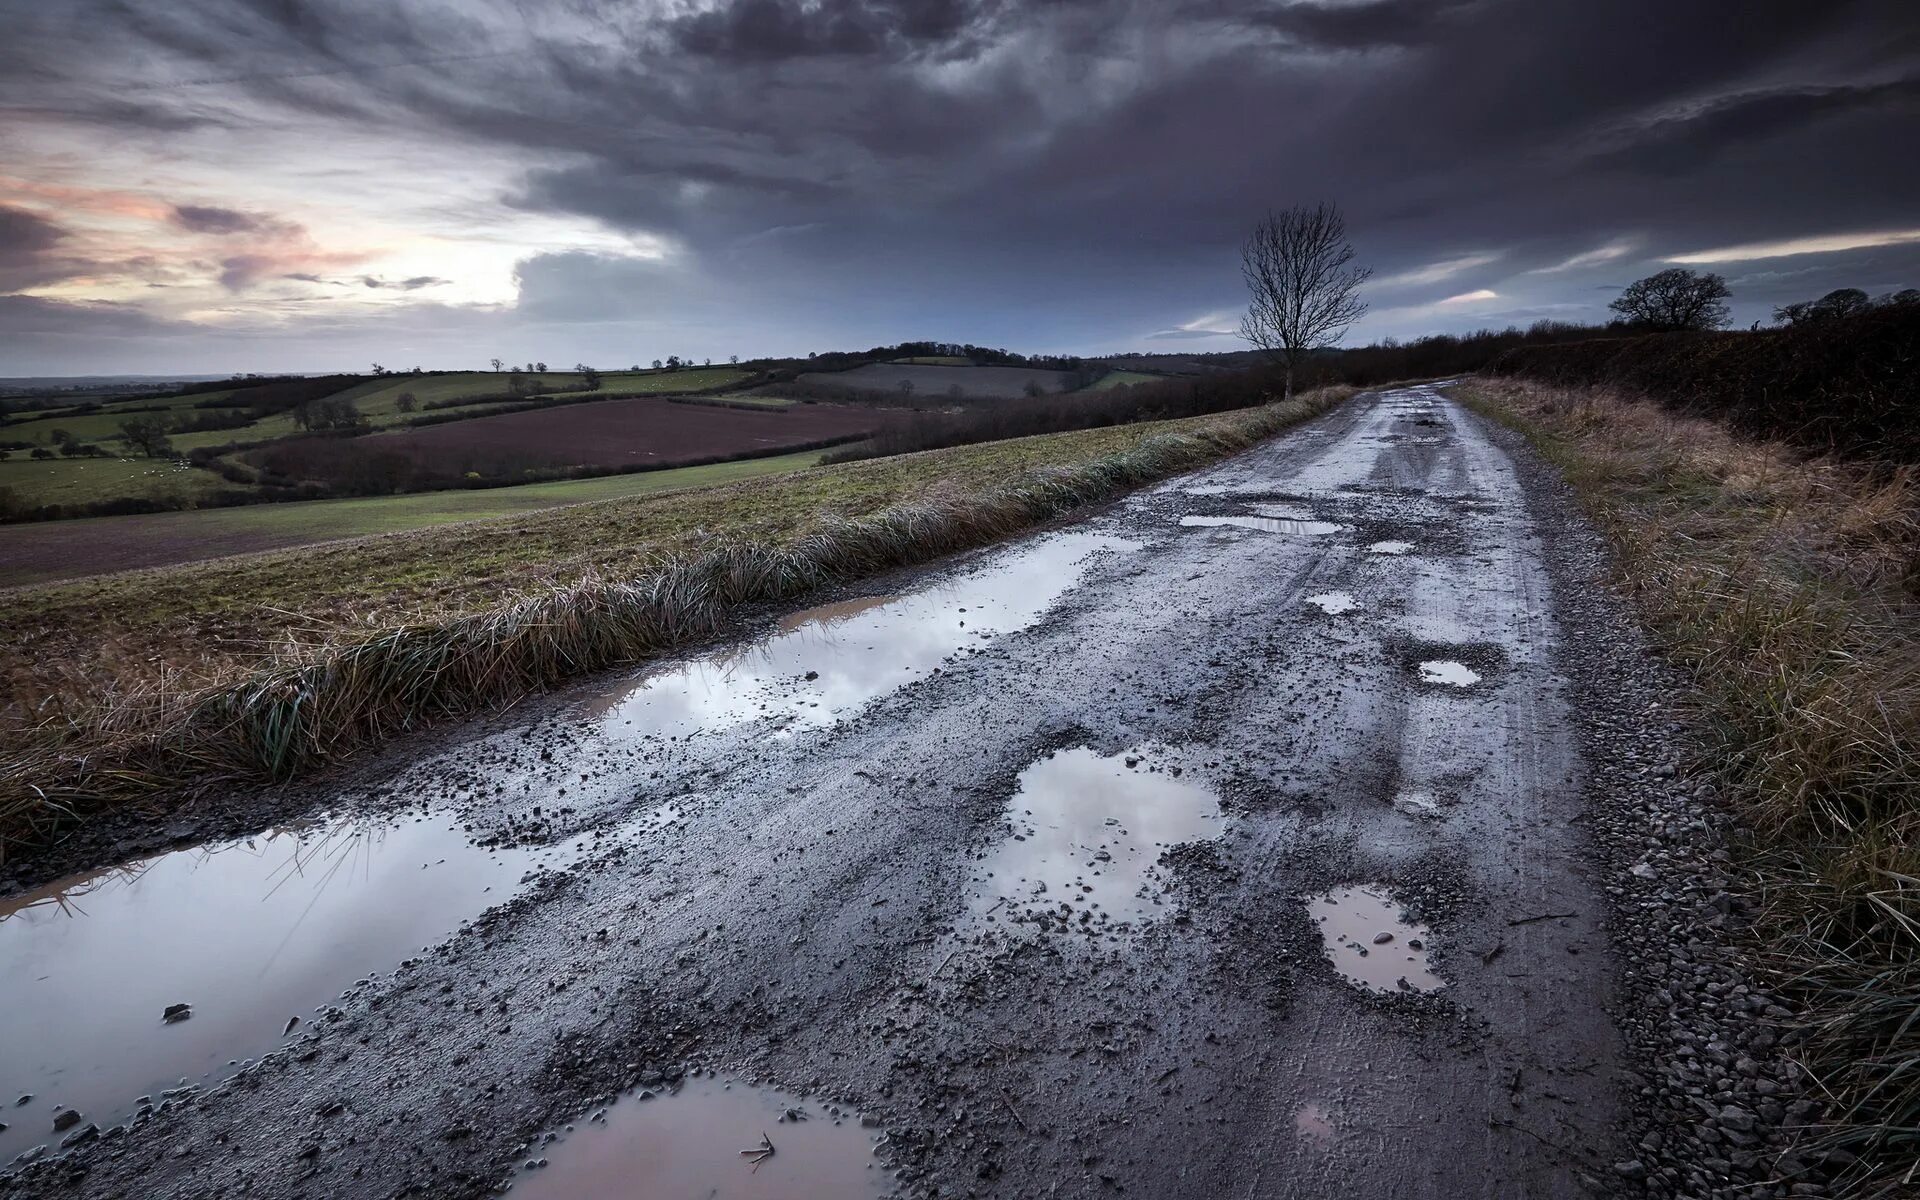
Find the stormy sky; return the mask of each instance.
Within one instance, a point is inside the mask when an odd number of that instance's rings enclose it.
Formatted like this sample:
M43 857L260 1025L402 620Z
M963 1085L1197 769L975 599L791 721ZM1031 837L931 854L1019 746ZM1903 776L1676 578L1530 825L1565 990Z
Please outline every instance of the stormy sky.
M1360 258L1377 271L1352 342L1554 318L1596 321L1621 284L1676 262L1724 273L1742 325L1782 303L1850 284L1877 293L1920 283L1920 8L1911 0L1034 0L0 0L0 375L476 367L492 357L615 366L661 357L804 352L924 338L1073 353L1228 350L1242 300L1237 246L1263 209L1327 198L1343 205Z

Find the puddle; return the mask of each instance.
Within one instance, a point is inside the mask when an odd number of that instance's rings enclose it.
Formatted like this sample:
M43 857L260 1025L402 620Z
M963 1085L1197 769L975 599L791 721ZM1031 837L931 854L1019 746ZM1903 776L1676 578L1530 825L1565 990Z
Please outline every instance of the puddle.
M1464 664L1448 660L1431 660L1419 662L1418 667L1422 683L1466 688L1480 682L1482 677Z
M1139 549L1137 541L1089 534L1062 534L995 557L988 566L922 592L857 599L795 613L780 623L779 632L744 648L718 653L649 675L636 686L623 683L618 699L587 704L581 711L599 718L604 731L614 737L683 735L724 730L755 721L773 721L786 731L830 723L877 697L928 676L954 656L970 652L996 637L1032 625L1086 574L1090 558L1099 551Z
M1185 527L1207 527L1232 526L1272 533L1317 536L1339 532L1345 527L1336 523L1307 519L1284 517L1229 515L1222 516L1189 515L1181 518L1180 524Z
M1105 758L1084 747L1054 753L1024 769L1007 808L1014 832L982 861L973 908L977 916L990 921L1002 910L1029 917L1045 914L1053 921L1086 924L1144 919L1159 909L1166 876L1158 861L1163 851L1179 844L1217 838L1226 818L1215 795L1203 785L1180 776L1181 767L1162 752L1135 750Z
M1403 541L1380 541L1370 544L1367 548L1369 553L1381 555L1403 555L1409 552L1414 548L1412 543Z
M835 1118L827 1106L776 1091L710 1078L690 1080L677 1091L644 1099L629 1095L528 1151L528 1160L542 1166L522 1167L514 1176L511 1195L569 1200L723 1200L763 1197L767 1200L851 1200L879 1196L891 1181L874 1156L877 1134L862 1129L851 1113ZM763 1136L773 1153L760 1155Z
M1350 594L1343 591L1334 591L1306 597L1307 602L1319 608L1323 613L1336 616L1359 609L1360 605Z
M575 848L488 851L475 847L444 813L372 821L332 820L228 843L170 852L51 884L0 902L0 1011L7 1013L7 1034L0 1042L0 1086L7 1101L31 1093L30 1105L5 1109L0 1163L35 1145L59 1146L51 1121L58 1107L71 1107L104 1130L133 1114L136 1098L192 1082L206 1084L232 1073L231 1060L258 1055L278 1045L291 1017L310 1020L314 1009L371 972L386 970L512 894L529 868L562 863ZM192 1006L188 1018L165 1023L163 1011L180 1003Z
M781 633L791 633L809 625L829 626L843 622L899 599L897 594L861 597L819 606L788 615L776 624Z
M1319 927L1327 957L1349 982L1376 992L1429 991L1444 987L1444 981L1429 971L1427 949L1431 936L1425 927L1410 922L1383 889L1373 885L1340 888L1309 900L1309 914Z
M1326 1109L1318 1103L1303 1103L1294 1113L1294 1124L1296 1133L1317 1146L1323 1146L1331 1142L1335 1134L1335 1128Z

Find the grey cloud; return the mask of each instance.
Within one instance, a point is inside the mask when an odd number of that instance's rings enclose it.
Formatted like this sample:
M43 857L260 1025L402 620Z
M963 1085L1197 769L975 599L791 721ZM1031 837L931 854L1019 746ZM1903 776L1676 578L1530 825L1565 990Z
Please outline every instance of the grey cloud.
M1911 154L1913 87L1920 65L1908 0L1756 0L1732 20L1719 6L1647 0L1571 5L1524 0L1325 2L1257 0L820 0L740 0L664 19L600 0L559 0L550 8L477 0L451 9L319 0L120 0L111 20L82 21L38 5L13 49L0 47L0 102L82 110L129 93L156 112L270 120L290 113L341 136L314 156L350 171L354 146L384 135L525 166L505 197L516 206L669 237L686 252L673 273L568 257L524 265L520 320L607 326L581 294L619 298L634 321L674 322L672 296L708 295L696 318L740 341L747 321L773 345L796 329L844 329L846 342L874 343L896 322L918 335L1074 349L1111 331L1152 330L1238 300L1234 255L1247 223L1264 208L1327 195L1344 203L1361 252L1383 277L1470 251L1501 251L1501 260L1435 291L1493 287L1519 311L1593 298L1595 282L1631 278L1677 250L1910 221L1920 168ZM1628 232L1645 248L1615 262L1518 280ZM221 266L230 287L247 287L272 267L235 256ZM806 325L793 304L752 307L752 294L799 298Z
M261 232L266 226L262 218L242 211L215 206L195 205L176 205L173 212L174 223L193 232L221 235Z
M359 282L368 289L387 289L407 291L414 291L422 288L446 284L452 281L440 277L424 275L393 281L370 275L359 276Z
M1414 46L1436 40L1445 30L1477 6L1478 0L1373 0L1367 3L1323 2L1316 0L1290 0L1276 5L1254 8L1241 17L1248 25L1273 30L1300 44L1337 49Z
M79 271L79 265L59 253L61 245L67 238L67 231L53 220L27 209L0 203L0 293L13 292L66 278Z

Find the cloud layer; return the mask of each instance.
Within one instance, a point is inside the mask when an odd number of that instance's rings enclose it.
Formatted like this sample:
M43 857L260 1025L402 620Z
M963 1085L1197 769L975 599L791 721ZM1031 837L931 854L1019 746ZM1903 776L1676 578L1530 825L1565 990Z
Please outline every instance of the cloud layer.
M23 9L0 44L0 294L0 372L329 369L379 360L451 367L501 357L613 362L800 351L925 336L1067 351L1112 351L1172 338L1184 349L1230 348L1240 297L1235 255L1242 234L1264 208L1329 197L1343 204L1361 256L1376 270L1365 337L1533 318L1602 318L1612 289L1663 264L1756 246L1807 245L1787 270L1751 270L1735 282L1737 318L1845 283L1876 290L1920 283L1920 245L1860 236L1919 229L1920 164L1907 146L1920 111L1920 37L1907 0L1758 1L1732 20L1714 6L1635 0L1570 5L1518 0L752 0L567 0L533 7L503 0L95 0Z

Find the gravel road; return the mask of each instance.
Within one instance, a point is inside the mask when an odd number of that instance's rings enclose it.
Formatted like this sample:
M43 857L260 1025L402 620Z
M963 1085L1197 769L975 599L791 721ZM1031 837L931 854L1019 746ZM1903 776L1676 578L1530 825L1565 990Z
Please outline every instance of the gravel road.
M115 953L165 982L139 1001L138 1045L83 1082L108 1017L77 1019L0 1054L0 1084L35 1096L2 1114L30 1162L9 1180L15 1195L100 1197L514 1195L1344 1197L1762 1196L1821 1193L1778 1158L1796 1084L1767 1021L1787 1015L1738 971L1738 891L1719 858L1726 822L1676 764L1685 732L1659 713L1665 680L1614 600L1594 588L1596 545L1530 454L1431 385L1363 396L1246 454L1053 530L769 618L741 643L573 691L423 746L403 746L302 798L325 812L233 855L188 848L0 902L0 952L38 940L0 1002L89 1013L90 989L38 993ZM350 845L310 898L281 851L311 865ZM294 946L315 995L282 988ZM163 1023L160 1001L192 1004L190 1019Z

